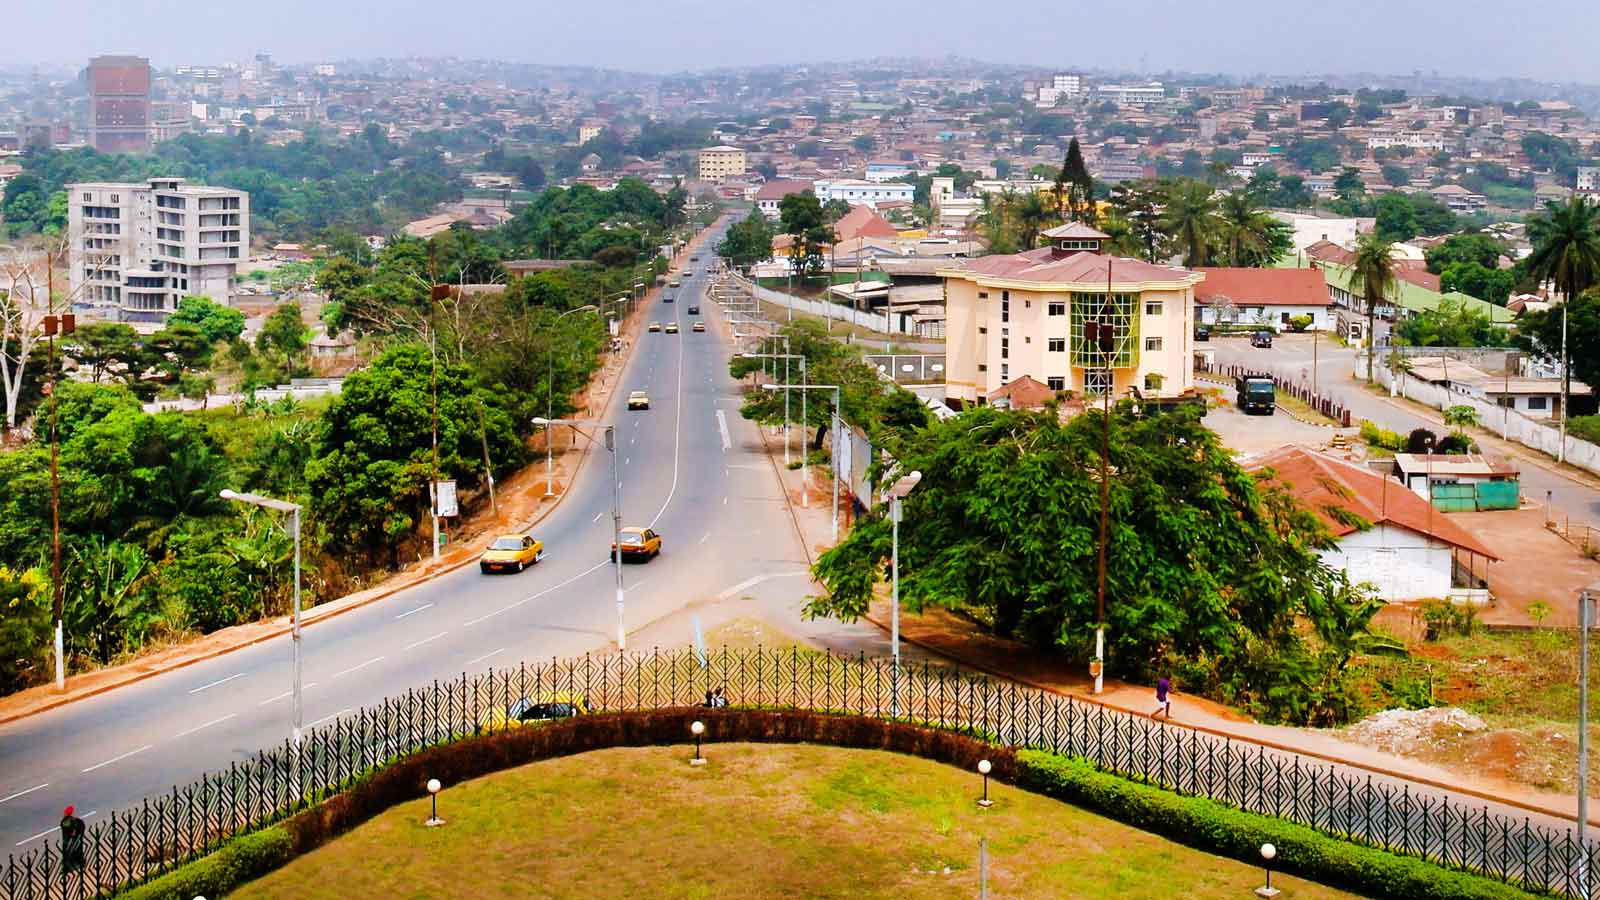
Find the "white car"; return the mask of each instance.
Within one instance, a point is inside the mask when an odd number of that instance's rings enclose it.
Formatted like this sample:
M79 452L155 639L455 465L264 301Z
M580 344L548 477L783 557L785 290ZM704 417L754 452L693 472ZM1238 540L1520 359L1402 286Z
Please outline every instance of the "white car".
M629 410L649 410L649 398L647 392L643 391L634 391L629 394L627 401L627 406Z

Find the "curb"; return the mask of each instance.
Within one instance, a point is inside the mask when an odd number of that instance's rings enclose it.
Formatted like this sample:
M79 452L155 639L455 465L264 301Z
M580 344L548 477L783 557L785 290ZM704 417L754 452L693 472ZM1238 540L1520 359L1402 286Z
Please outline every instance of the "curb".
M102 694L290 634L293 629L292 623L244 641L170 663L130 673L128 677L74 693L64 693L51 702L13 714L0 714L0 725L4 725ZM302 612L302 628L372 604L419 585L473 564L477 557L472 556L427 574L417 581L380 590L371 596L336 607L335 601L322 605L323 613L316 614L317 607ZM563 491L551 505L514 530L530 530L556 511L569 492ZM591 445L586 442L579 454L568 481L575 482L588 458ZM633 361L632 349L638 341L629 341L627 360L618 372L618 383ZM599 412L603 415L610 407L618 391L612 390L600 405Z
M1529 812L1576 823L1576 814L1547 808L1535 804L1421 776L1403 774L1376 766L1294 746L1270 739L1246 737L1206 725L1179 723L1162 723L1174 727L1211 735L1228 741L1263 747L1294 755L1334 763L1406 782L1423 785L1500 804ZM907 635L902 628L900 639L940 657L993 677L1017 683L1047 693L1137 717L1144 717L1144 713L1084 695L1050 687L1025 678L976 665ZM886 632L890 628L868 613L863 618ZM1600 825L1600 814L1589 817L1589 824Z

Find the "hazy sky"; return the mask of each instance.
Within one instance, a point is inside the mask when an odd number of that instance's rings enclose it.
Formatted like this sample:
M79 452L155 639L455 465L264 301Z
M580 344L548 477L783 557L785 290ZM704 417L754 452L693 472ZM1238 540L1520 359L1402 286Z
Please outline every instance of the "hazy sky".
M77 62L99 53L127 52L150 56L157 65L227 63L265 50L281 61L296 62L409 55L452 55L652 71L673 71L730 65L953 54L992 61L1071 67L1277 74L1438 71L1442 74L1599 82L1600 1L1592 0L1344 0L1335 3L1294 0L1065 0L1006 4L965 0L723 0L317 0L2 0L0 29L10 33L5 49L15 62Z

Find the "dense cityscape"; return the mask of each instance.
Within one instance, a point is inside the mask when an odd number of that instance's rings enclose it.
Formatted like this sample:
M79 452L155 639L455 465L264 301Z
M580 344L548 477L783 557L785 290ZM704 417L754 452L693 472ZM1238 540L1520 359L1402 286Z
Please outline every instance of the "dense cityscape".
M987 896L1593 897L1588 637L1600 560L1600 86L1478 73L1231 74L906 56L653 71L435 56L173 58L130 42L66 64L0 64L0 898L469 895L491 885L538 896ZM615 854L609 882L574 873Z

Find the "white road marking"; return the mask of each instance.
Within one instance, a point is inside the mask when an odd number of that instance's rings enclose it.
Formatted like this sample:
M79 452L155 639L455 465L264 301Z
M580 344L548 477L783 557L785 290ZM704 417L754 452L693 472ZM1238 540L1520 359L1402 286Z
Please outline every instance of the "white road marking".
M425 610L434 606L434 603L428 603L421 606L395 616L394 619L402 619L411 615Z
M243 672L200 686L187 692L191 695L244 676Z
M329 721L349 712L351 708L346 708L337 712L321 718L309 723L305 726L308 729Z
M703 544L708 540L710 536L709 532L703 536L698 543Z
M19 847L38 839L59 831L59 826L45 830L35 835L17 842L15 845ZM97 814L99 810L94 810L80 817L85 820Z
M624 465L631 463L631 457L625 457Z
M675 394L674 448L673 461L673 476L669 492L661 507L650 522L648 527L654 528L670 506L678 486L681 452L681 431L682 411L684 406L683 397L683 383L685 343L679 342L679 356L677 368L677 382Z
M384 657L380 655L355 666L334 674L331 678L337 678L352 673L383 659Z
M607 567L612 564L608 560L597 564L551 587L484 615L463 623L464 628L481 622L499 614L521 606L533 600L563 588L601 568Z
M597 513L595 517L590 521L594 522L598 522L601 517L605 515L605 511L603 509L601 512Z
M411 650L444 636L449 632L447 631L442 631L430 637L417 641L402 648L402 652Z
M474 665L498 654L504 651L505 648L499 648L488 653L468 661L465 665L469 666Z
M280 694L260 702L257 706L263 706L290 697L293 691L287 691ZM307 683L302 686L302 692L317 686L316 682Z
M715 411L722 444L722 449L725 451L731 449L731 439L724 411L719 409Z
M799 571L772 573L753 577L739 583L717 594L717 600L726 600L756 585L774 578L785 577L806 577L810 573L803 571Z
M153 745L146 745L92 766L81 770L82 773L88 773L120 761L152 748Z
M176 734L173 739L182 738L199 731L212 725L219 724L230 719L235 718L237 714L228 714L228 715L218 718Z
M0 797L0 804L34 792L49 786L49 783L44 783L28 789L22 790L4 797Z
M727 505L729 501L729 499L726 495L723 500L723 505Z

